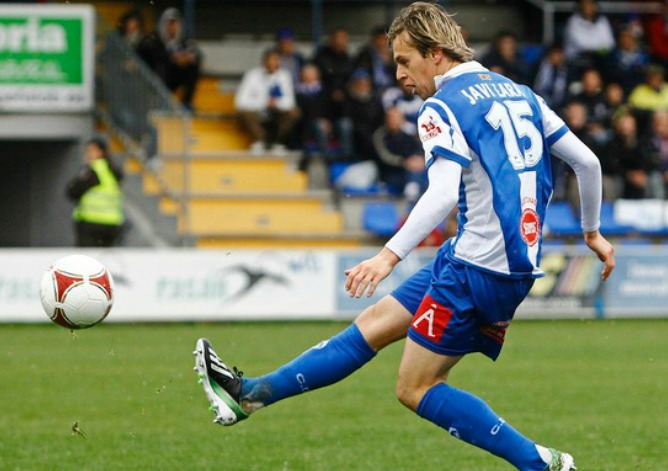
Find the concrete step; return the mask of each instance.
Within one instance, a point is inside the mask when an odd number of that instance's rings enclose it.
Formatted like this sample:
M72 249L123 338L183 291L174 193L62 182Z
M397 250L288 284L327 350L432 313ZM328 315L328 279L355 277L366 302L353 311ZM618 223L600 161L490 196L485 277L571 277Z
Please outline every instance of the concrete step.
M234 158L197 156L192 157L187 168L188 176L184 178L184 160L163 159L160 170L160 178L171 188L179 193L186 183L190 192L223 192L256 191L260 192L275 191L302 191L308 188L308 179L306 174L296 170L296 165L290 161L282 158L262 157L249 157L245 155L239 158Z
M208 77L204 76L199 80L193 103L197 115L217 116L233 115L236 111L234 103L234 93L222 89L220 79L213 77Z
M193 118L191 131L192 135L191 142L192 145L191 150L193 153L210 151L231 150L243 150L248 149L251 143L249 138L241 129L234 119L211 119Z
M267 248L280 249L303 249L307 248L314 249L318 248L325 249L330 248L334 249L357 248L377 244L376 240L364 232L344 231L346 232L316 233L268 234L259 235L254 233L218 235L202 235L193 241L195 246L201 248L232 249L263 249Z
M183 218L179 218L179 229L182 234L199 235L255 234L259 235L274 234L288 235L298 233L330 233L343 231L343 222L341 214L331 208L319 198L278 199L270 197L264 198L259 197L245 198L195 198L189 200L187 221Z
M155 126L157 134L157 147L159 155L178 154L184 154L186 143L190 144L190 153L219 151L242 150L248 149L250 145L250 139L239 127L235 119L209 119L197 117L192 118L189 123L182 119L157 115L152 117L151 122Z

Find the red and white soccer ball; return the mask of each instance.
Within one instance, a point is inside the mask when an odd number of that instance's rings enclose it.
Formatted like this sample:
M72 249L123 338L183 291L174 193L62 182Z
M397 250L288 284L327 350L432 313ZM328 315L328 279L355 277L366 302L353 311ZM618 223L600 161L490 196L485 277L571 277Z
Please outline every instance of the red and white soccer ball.
M69 255L56 260L51 267L47 269L42 278L41 283L40 296L42 305L46 313L53 322L69 329L82 329L91 327L99 323L106 318L113 304L114 286L112 276L103 264L91 257L84 255Z

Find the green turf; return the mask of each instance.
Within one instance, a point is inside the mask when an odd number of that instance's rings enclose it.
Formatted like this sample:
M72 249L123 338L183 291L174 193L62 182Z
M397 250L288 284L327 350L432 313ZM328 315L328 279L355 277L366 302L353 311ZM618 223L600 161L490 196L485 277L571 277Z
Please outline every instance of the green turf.
M242 324L104 325L73 335L58 326L0 326L0 470L307 470L449 470L464 471L511 470L509 465L454 438L400 406L394 397L394 383L402 344L387 349L361 371L340 384L279 403L230 428L214 426L205 396L196 382L191 351L198 336L207 336L224 359L253 375L263 373L344 327L340 323L246 323ZM646 321L566 321L516 322L510 331L505 350L496 364L478 355L466 359L451 373L451 383L482 396L509 422L540 442L567 450L575 455L580 471L668 471L668 340L668 320ZM71 431L75 420L85 437Z

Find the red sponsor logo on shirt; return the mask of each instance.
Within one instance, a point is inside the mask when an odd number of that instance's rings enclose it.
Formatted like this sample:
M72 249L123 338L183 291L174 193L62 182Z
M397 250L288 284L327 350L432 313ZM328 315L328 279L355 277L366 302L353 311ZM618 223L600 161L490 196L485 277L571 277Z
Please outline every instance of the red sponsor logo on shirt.
M503 345L508 326L510 325L510 322L503 321L488 325L484 325L480 328L480 332L485 335L492 338L500 344Z
M421 124L421 129L422 127L423 132L420 137L423 142L433 138L442 132L440 127L436 125L433 121L434 118L431 115L428 122Z
M520 235L527 245L533 246L538 242L541 228L538 214L531 208L527 208L523 210L520 220Z
M430 296L426 294L414 317L412 328L422 336L433 342L439 342L453 314L450 309L438 303Z

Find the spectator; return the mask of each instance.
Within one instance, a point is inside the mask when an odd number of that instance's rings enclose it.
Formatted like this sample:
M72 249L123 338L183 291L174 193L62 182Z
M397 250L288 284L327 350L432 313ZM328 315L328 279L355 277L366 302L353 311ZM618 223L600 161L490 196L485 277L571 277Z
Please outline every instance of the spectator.
M418 133L417 126L417 118L422 105L424 101L417 95L406 89L402 89L399 85L388 89L382 94L381 99L385 112L393 108L397 108L402 112L404 119L402 129L407 133L413 136L417 137Z
M373 132L384 122L384 112L380 98L373 88L371 76L363 69L357 69L352 74L349 81L345 106L345 115L350 121L350 127L352 131L353 141L352 158L356 160L366 160L376 158L372 138Z
M138 9L132 9L122 15L118 21L117 30L120 36L125 43L134 50L136 50L145 38L144 23L141 13Z
M314 58L314 62L319 68L325 89L330 101L332 116L336 120L343 116L344 103L346 99L346 89L348 81L353 70L353 61L348 51L349 43L348 45L349 37L347 30L340 28L336 28L330 35L326 44L319 48Z
M518 52L517 41L517 37L513 32L507 31L503 31L498 33L493 43L491 51L484 55L481 60L482 65L493 71L506 76L517 83L528 84L531 78L531 72L529 66Z
M106 141L100 137L96 137L89 140L86 144L83 156L84 164L77 176L68 183L66 192L68 197L76 203L73 215L77 247L110 247L116 243L121 233L124 220L123 201L120 185L123 176L121 170L111 159Z
M539 65L536 77L534 83L534 91L544 99L551 108L557 109L563 105L566 97L569 80L568 70L563 49L560 45L554 44L549 47Z
M371 188L377 181L379 172L377 158L373 143L373 133L384 121L384 111L379 97L373 88L371 76L363 69L357 69L351 74L347 89L346 98L344 105L344 118L341 127L345 137L342 139L342 143L352 142L352 148L342 148L343 156L354 163L347 166L345 170L334 182L337 187L345 189L352 189L365 191Z
M278 30L276 34L276 50L278 51L280 59L280 67L289 71L293 81L293 85L296 86L300 79L300 74L305 61L303 55L297 50L295 40L295 33L291 28L285 27Z
M280 68L280 57L277 51L269 50L263 54L263 65L251 69L245 72L235 95L235 106L238 112L241 125L250 135L253 141L250 151L252 155L259 155L269 148L273 154L283 155L297 123L299 118L299 110L296 105L293 83L289 71Z
M619 162L623 183L622 197L627 199L664 198L662 177L659 171L659 165L643 148L639 139L636 119L630 110L622 109L615 118L613 125L613 136L607 147L606 154Z
M588 68L582 73L580 85L581 89L579 93L575 93L570 99L576 101L583 103L587 110L587 115L588 127L590 132L601 132L605 131L603 124L608 114L608 108L603 91L603 83L601 75L599 71L593 68Z
M147 64L162 80L168 89L173 92L182 89L181 101L186 109L192 111L193 109L192 103L200 75L200 70L202 54L195 41L184 36L181 16L177 8L169 8L164 11L159 20L157 31L148 36L138 47L138 52L140 56Z
M664 197L668 188L668 110L657 110L652 114L650 130L644 141L644 148L651 161L657 162L663 179Z
M565 122L573 133L598 156L601 164L603 189L603 199L610 201L617 199L621 193L620 189L619 164L613 155L603 152L607 144L607 140L599 134L592 134L588 128L588 118L586 106L582 102L573 101L568 103L564 109L563 116ZM555 171L555 198L566 198L574 208L579 207L579 201L577 183L573 172L558 159Z
M333 158L332 151L334 128L328 108L329 101L324 91L320 76L319 70L313 63L306 63L301 69L301 79L297 86L296 93L296 102L301 114L299 122L301 145L306 154L318 153L329 159Z
M148 64L138 56L141 47L146 41L143 18L139 9L132 9L123 13L119 18L116 24L116 29L108 31L104 40L100 41L96 50L99 67L96 67L96 82L101 100L106 103L114 103L107 110L114 125L121 128L137 141L142 141L145 153L150 156L156 155L154 141L148 137L153 137L154 129L150 126L148 115L150 106L147 100L142 100L144 92L138 87L128 88L125 84L136 82L141 76ZM114 45L118 45L119 41L128 48L120 57ZM114 77L114 80L104 80L102 77Z
M664 0L662 12L651 16L648 20L645 27L645 32L646 40L649 46L652 61L661 64L664 68L668 68L668 0Z
M623 27L619 32L617 38L617 45L607 57L605 65L605 74L607 82L615 82L620 84L627 95L633 88L643 81L645 70L649 63L649 57L647 53L642 50L636 38L628 27Z
M630 11L623 15L623 28L627 30L635 39L638 43L643 45L643 50L645 43L645 36L642 16L639 12Z
M596 0L578 0L578 11L572 14L567 20L563 34L566 60L573 65L575 77L585 68L590 67L598 67L602 58L616 46L612 27L607 17L599 13L599 8Z
M396 84L395 76L396 74L396 67L389 48L387 40L386 28L383 26L377 26L372 30L371 37L367 45L362 48L358 54L354 62L355 69L361 68L365 70L370 74L374 88L380 93L386 89Z
M379 159L381 180L388 185L391 190L401 192L409 202L415 203L427 187L427 180L424 155L419 140L414 136L403 131L404 114L397 108L390 108L385 115L385 124L377 129L372 135L375 152Z
M627 106L624 91L619 83L612 82L607 85L604 90L604 100L606 107L606 115L603 121L603 126L608 134L611 129L614 117L622 107Z
M656 65L650 65L647 69L644 83L637 85L631 92L628 98L628 103L637 110L648 112L660 109L668 109L668 84L666 84L664 76L665 73L663 67Z

